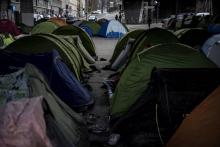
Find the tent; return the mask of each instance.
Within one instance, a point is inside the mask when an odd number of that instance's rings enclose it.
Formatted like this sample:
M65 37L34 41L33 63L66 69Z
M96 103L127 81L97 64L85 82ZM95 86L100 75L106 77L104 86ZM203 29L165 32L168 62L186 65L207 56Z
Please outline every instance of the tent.
M118 56L125 47L127 42L129 38L138 39L136 38L141 37L139 36L147 30L145 30L138 29L127 33L126 35L119 39L117 43L112 56L110 60L108 61L111 63L113 63Z
M105 22L101 24L101 28L98 34L100 36L108 38L120 38L127 33L127 29L118 21L114 20L110 20L110 21Z
M132 106L125 115L124 115L117 121L113 124L112 129L112 133L119 133L128 145L129 146L141 146L157 147L164 146L181 123L186 116L201 102L217 87L219 86L220 80L219 73L220 75L220 70L216 68L169 68L161 69L153 69L149 80L148 87L141 96ZM192 140L198 138L191 138Z
M60 27L63 26L67 25L66 21L64 19L60 18L51 18L47 21L52 22L58 26Z
M22 67L24 67L26 63L30 63L34 65L43 72L51 88L60 98L63 101L72 108L74 109L78 109L78 108L90 105L94 102L88 91L81 84L76 78L63 61L56 50L53 51L48 53L27 55L23 54L9 53L6 51L1 51L0 54L0 66L2 71L7 71L8 68L13 66L17 68Z
M8 35L4 34L0 34L0 47L1 49L4 48L10 44L15 41L13 37L9 34Z
M216 147L220 146L219 138L220 136L220 121L219 117L220 107L219 108L220 102L220 87L219 87L213 92L200 104L185 118L181 125L171 139L166 146L167 147L187 147L185 146L192 147L205 147L209 146L212 147Z
M181 44L175 43L167 44L156 45L137 53L135 57L130 62L125 69L121 76L120 80L117 85L111 101L111 114L114 119L121 116L127 112L148 87L151 72L154 67L159 68L215 68L216 66L199 52L187 46Z
M16 53L28 54L41 53L51 52L54 49L58 51L64 61L75 75L78 78L76 79L81 79L81 75L82 69L83 67L87 67L89 65L82 65L87 63L81 61L83 57L80 56L80 54L74 46L63 39L60 39L58 36L50 34L38 34L40 35L35 35L24 37L15 41L5 48L5 50L10 51Z
M10 34L14 36L17 36L21 34L14 22L10 21L12 20L4 19L0 19L0 33L6 34Z
M82 41L82 43L85 48L90 54L92 56L96 56L95 50L95 46L93 42L89 36L88 37L87 33L80 28L72 25L68 25L68 26L59 27L59 28L53 31L53 34L58 35L78 35Z
M185 28L187 29L182 29L175 32L174 34L177 36L181 43L188 45L192 47L198 47L199 45L199 49L203 44L210 36L210 35L206 30L199 28Z
M209 24L208 27L208 32L214 34L219 34L220 32L220 24Z
M11 101L7 103L2 107L0 105L0 111L1 115L0 117L1 121L0 126L0 137L1 135L0 146L3 147L11 146L22 147L31 147L29 146L35 147L40 146L38 145L45 147L52 147L52 145L46 133L46 126L44 118L44 114L42 106L42 102L43 98L42 97L39 97L35 98L29 98L31 99L26 98L18 101ZM14 130L12 131L9 130Z
M219 67L220 67L220 41L216 42L213 46L209 48L209 51L206 56L212 61Z
M31 32L31 34L42 33L51 33L60 26L58 26L58 25L54 23L49 21L44 21L46 22L42 22L34 26Z
M179 42L175 35L172 33L164 29L158 28L155 28L148 30L142 33L135 41L129 50L130 54L128 57L126 62L130 62L134 57L135 59L136 54L144 49L148 48L155 45L166 43L177 43ZM113 63L114 66L120 68L117 64L120 63L121 65L125 65L117 61L121 59L116 58L117 62L118 63ZM123 56L120 55L124 53L125 52L121 52L119 55L119 57L123 59Z
M33 65L27 64L25 67L13 73L1 75L0 91L1 93L1 102L7 102L11 100L18 100L24 97L28 98L29 97L37 97L41 96L44 98L42 104L44 112L44 118L46 123L47 129L46 127L48 137L49 137L53 146L61 146L70 147L74 146L81 147L89 147L87 129L85 123L79 114L76 113L72 110L64 103L58 98L50 88L47 83L40 71Z
M201 49L204 53L206 56L208 54L209 50L216 42L220 41L220 34L216 34L218 35L214 35L210 37L210 38L206 40Z
M99 31L101 28L101 27L98 23L89 21L82 21L82 24L81 22L80 26L82 29L86 28L89 28L87 29L92 31L92 36L93 36L97 35ZM85 29L86 33L88 31ZM90 32L87 33L90 34Z

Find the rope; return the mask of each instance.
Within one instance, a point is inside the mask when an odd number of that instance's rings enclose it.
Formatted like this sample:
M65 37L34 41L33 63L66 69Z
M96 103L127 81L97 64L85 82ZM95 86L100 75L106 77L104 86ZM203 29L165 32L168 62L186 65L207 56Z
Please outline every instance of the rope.
M163 146L164 144L161 134L159 126L158 115L158 104L156 104L156 109L155 107L156 111L156 122L158 134L160 138L160 140Z

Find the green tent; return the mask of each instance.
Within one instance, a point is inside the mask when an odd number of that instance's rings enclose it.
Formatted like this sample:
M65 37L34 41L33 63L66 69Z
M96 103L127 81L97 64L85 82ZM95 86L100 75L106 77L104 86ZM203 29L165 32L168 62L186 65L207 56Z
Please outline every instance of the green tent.
M114 52L109 62L112 64L117 58L121 52L125 47L130 37L131 38L136 39L142 35L140 34L142 34L147 30L143 30L139 29L141 30L136 30L129 32L119 40L118 41L114 50Z
M188 28L184 29L181 29L175 32L174 33L180 41L182 43L188 45L192 47L201 47L206 40L210 37L210 34L205 30L201 28Z
M55 49L59 52L64 61L75 74L78 79L80 79L83 68L88 68L89 64L83 60L83 58L77 50L76 47L71 44L64 39L62 39L55 35L51 34L35 34L37 35L28 36L17 40L5 48L6 51L28 54L41 53L50 52Z
M79 25L81 26L85 26L89 27L92 31L93 35L97 35L101 28L100 24L95 22L89 21L81 21L83 22Z
M44 99L42 104L44 112L44 116L47 128L47 134L51 141L54 146L75 147L89 147L87 128L83 120L80 115L76 113L71 109L55 95L48 85L40 71L34 66L28 63L24 68L14 73L9 74L5 75L1 75L0 92L0 105L4 104L12 100L18 100L25 97L28 98L42 96Z
M137 55L131 60L129 65L127 66L122 75L113 95L111 103L111 115L115 118L119 117L126 113L143 93L147 89L153 67L160 68L213 68L217 66L204 56L204 55L190 47L181 44L175 43L170 44L162 44L153 46L142 51L137 53Z
M51 33L59 27L59 25L58 27L55 23L48 21L44 21L46 22L42 22L38 24L35 26L34 27L31 32L31 34L44 33Z
M171 32L165 29L159 28L153 28L147 31L140 37L138 39L134 45L133 50L132 57L133 59L135 55L136 57L136 54L144 49L151 47L155 45L166 43L179 43L179 42L176 36Z
M53 34L60 35L78 35L82 41L82 43L86 50L89 52L91 56L96 56L95 50L95 46L93 42L90 38L85 31L78 27L72 25L68 25L68 26L59 27L58 29L54 30Z
M130 54L126 62L126 63L130 64L129 63L133 58L135 58L136 54L144 49L151 47L155 45L166 43L179 43L179 42L176 36L172 33L171 32L164 29L158 28L155 28L145 31L139 35L135 42L129 51L130 53L128 54ZM122 71L122 73L125 67L126 67L125 64L121 67L120 66L120 71Z
M82 42L79 36L77 35L60 35L58 36L64 39L75 46L76 46L76 48L85 59L89 64L94 64L95 62L94 58L91 56L82 44Z

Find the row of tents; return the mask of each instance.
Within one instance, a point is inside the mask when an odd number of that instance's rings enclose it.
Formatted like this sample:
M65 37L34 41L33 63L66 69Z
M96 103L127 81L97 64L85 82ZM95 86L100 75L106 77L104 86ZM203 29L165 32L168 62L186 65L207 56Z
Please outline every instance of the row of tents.
M220 33L219 16L213 16L209 15L203 16L197 16L192 14L188 15L186 14L181 17L183 17L182 19L174 18L170 18L166 24L164 21L164 27L171 30L177 30L183 28L195 28L199 27L207 29L210 33L212 33L216 34Z
M33 29L30 35L25 36L11 42L6 46L0 50L0 112L1 116L0 120L0 147L12 146L21 147L37 147L41 146L50 147L60 146L71 147L85 147L89 146L88 133L86 123L80 114L75 112L81 111L93 104L94 100L90 92L86 87L86 73L93 70L89 67L95 63L96 54L95 49L95 45L85 31L78 27L70 25L66 25L63 21L54 19L40 24ZM48 23L54 29L47 28Z
M203 35L200 33L196 35L202 35L201 39L197 40L191 36L192 32L202 32L205 30L195 29L183 30L175 33L159 28L155 28L148 30L135 30L127 34L118 41L108 67L113 70L118 71L112 75L103 83L107 83L113 92L110 98L111 130L113 133L120 134L125 143L129 146L164 146L170 139L186 116L213 91L217 88L220 82L219 73L219 52L220 46L217 47L219 39L215 36ZM204 40L207 40L201 49L197 48ZM218 139L213 140L219 146ZM184 40L188 41L184 45ZM219 137L219 132L215 134ZM197 41L189 41L194 39ZM210 53L206 54L206 50ZM193 139L197 142L197 138ZM176 146L171 143L171 146Z
M74 22L73 25L79 27L85 31L90 37L95 36L103 37L108 38L120 38L125 35L128 31L128 30L125 25L121 24L120 22L115 20L110 20L102 19L97 22L93 22L84 20L79 20ZM54 18L43 22L38 23L33 29L31 32L32 33L43 33L47 32L50 33L60 26L62 26L67 25L65 21L62 19Z

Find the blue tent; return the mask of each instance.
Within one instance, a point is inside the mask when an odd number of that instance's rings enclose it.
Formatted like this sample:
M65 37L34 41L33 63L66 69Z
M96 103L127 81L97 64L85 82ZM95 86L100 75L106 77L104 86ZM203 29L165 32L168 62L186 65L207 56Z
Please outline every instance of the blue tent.
M81 27L91 38L93 36L93 32L91 28L85 25L80 25L80 29Z
M216 42L220 41L220 34L216 35L214 35L207 40L202 47L202 51L203 51L205 55L207 55L210 49Z
M217 34L220 33L220 24L209 24L208 27L208 32L213 34Z
M88 92L81 84L67 66L62 60L57 51L54 50L54 51L50 53L31 55L17 54L13 53L9 53L5 51L1 51L0 54L0 73L6 73L13 72L13 70L17 70L17 68L24 67L26 63L31 63L38 67L44 74L52 90L68 105L72 108L78 108L80 107L89 105L93 103L93 100Z
M111 21L106 21L101 24L101 28L98 34L100 36L108 38L120 38L127 33L127 29L118 21L114 20L109 20Z

